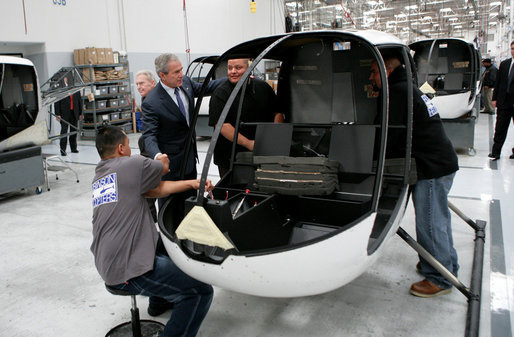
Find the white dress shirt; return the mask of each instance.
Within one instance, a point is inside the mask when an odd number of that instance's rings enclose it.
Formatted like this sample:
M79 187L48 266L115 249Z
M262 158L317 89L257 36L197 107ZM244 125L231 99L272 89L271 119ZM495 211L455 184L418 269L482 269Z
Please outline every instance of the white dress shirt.
M180 87L179 86L179 90L182 102L184 106L186 114L186 119L189 126L189 102L187 97L184 92L184 90ZM176 89L166 86L161 80L161 84L177 106L179 106L174 90Z

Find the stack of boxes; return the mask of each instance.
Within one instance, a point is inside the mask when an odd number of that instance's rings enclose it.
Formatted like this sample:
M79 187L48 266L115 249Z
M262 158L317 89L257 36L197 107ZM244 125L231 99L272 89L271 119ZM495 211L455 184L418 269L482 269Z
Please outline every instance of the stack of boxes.
M74 50L74 61L75 65L108 65L117 64L119 61L119 53L111 49L113 48L106 48L86 47L88 48ZM104 70L95 69L91 72L89 68L82 68L84 82L108 80L114 80L127 78L128 74L123 70L110 69Z
M84 99L85 115L84 136L89 137L94 137L94 130L91 125L94 121L108 124L114 122L124 128L128 132L132 131L132 123L129 122L132 118L130 91L128 80L128 63L126 59L122 60L118 52L113 52L112 48L103 48L90 47L74 50L74 62L78 69L82 69L82 75L84 82L92 82L86 89L83 98Z
M80 65L95 64L93 65L102 64L115 64L115 54L119 54L117 52L113 52L112 48L104 48L89 47L82 49L74 49L74 59L75 65Z

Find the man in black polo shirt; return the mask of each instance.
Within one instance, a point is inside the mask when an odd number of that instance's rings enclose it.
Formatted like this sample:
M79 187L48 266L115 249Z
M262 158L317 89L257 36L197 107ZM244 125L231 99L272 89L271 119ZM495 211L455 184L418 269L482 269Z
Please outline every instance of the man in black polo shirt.
M245 93L240 120L243 122L284 122L283 114L277 111L276 96L272 88L265 82L256 78L251 78L248 83ZM209 108L209 125L215 127L223 109L232 91L247 69L249 65L249 59L232 59L228 61L228 81L219 86L211 96ZM221 130L222 137L219 137L214 152L214 162L218 167L220 177L222 177L228 172L230 165L230 157L235 131L235 127L238 107L239 105L240 93L239 93L232 105ZM253 151L255 134L255 126L241 125L238 131L236 152L249 151Z

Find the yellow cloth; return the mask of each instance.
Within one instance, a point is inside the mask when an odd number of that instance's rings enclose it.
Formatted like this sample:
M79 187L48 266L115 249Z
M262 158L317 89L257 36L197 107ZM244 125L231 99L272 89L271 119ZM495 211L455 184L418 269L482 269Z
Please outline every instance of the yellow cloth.
M187 239L196 243L215 247L219 247L226 250L235 248L214 223L204 208L200 206L194 206L182 221L176 231L177 237L182 240Z
M425 82L419 89L425 94L435 94L436 92L430 85L428 82Z

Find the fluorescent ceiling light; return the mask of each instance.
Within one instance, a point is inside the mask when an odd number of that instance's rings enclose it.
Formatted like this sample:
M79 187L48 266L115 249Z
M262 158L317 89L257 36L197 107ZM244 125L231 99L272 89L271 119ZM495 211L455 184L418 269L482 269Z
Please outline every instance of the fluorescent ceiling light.
M383 7L385 8L378 8L374 10L381 12L384 11L394 10L394 8L389 8Z
M443 3L450 2L450 0L443 0L439 1L435 0L437 1L427 2L426 5L432 5L441 4Z
M286 7L287 6L295 8L298 6L299 8L303 7L302 3L298 2L290 2L286 3Z

